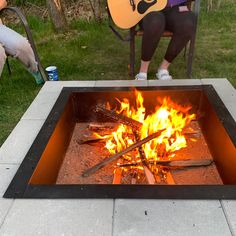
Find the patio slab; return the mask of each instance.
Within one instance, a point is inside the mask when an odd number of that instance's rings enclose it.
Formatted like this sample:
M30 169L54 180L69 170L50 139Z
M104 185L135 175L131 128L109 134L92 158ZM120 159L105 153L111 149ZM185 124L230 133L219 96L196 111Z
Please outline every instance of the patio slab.
M0 164L20 164L28 151L38 133L42 126L44 122L44 120L20 120L20 121L16 126L7 139L3 144L0 149Z
M130 235L143 236L141 235L156 236L163 235L167 236L178 235L182 236L184 235L188 236L219 235L230 236L231 234L226 220L221 208L220 201L190 200L120 200L116 200L115 204L114 231L114 236L125 236Z
M32 236L39 235L46 236L79 235L83 236L97 235L110 236L112 233L113 200L15 200L0 230L0 235L8 236Z
M11 200L7 199L0 199L0 229L1 227L2 226L7 215L14 201L15 200L9 199Z
M13 178L16 172L19 167L19 165L17 164L0 164L0 196L2 197L8 186L10 182Z
M7 200L0 197L0 235L7 236L43 235L47 236L56 235L60 236L65 235L85 236L90 235L109 235L113 236L132 235L138 236L143 235L204 235L209 236L236 235L236 201L202 200L169 200L101 199L97 200L93 199L85 199L45 200L41 199L29 200ZM86 87L91 87L150 86L197 85L204 84L213 84L213 85L235 119L236 119L236 103L235 90L226 79L205 79L201 80L145 81L68 81L46 82L33 102L22 118L0 149L0 192L2 195L43 124L63 86ZM47 101L50 95L50 102Z

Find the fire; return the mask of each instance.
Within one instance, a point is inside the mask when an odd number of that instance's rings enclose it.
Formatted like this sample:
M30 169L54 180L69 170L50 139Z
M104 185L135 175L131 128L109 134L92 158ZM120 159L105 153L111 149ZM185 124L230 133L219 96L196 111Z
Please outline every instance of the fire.
M146 157L150 161L156 161L166 157L168 159L174 156L175 151L187 146L185 137L183 133L183 129L189 122L195 118L195 114L189 114L191 106L181 106L173 102L169 97L157 98L159 105L155 108L155 112L153 114L147 115L144 105L144 100L141 92L135 90L136 103L136 107L131 107L130 103L128 99L123 99L123 101L117 100L120 105L120 109L116 112L133 119L142 123L140 134L140 139L146 138L149 135L160 130L164 130L160 136L150 141L142 146ZM117 130L110 135L106 136L106 147L112 155L126 148L136 142L131 127L121 124L120 124ZM129 162L140 161L138 153L129 153L124 158Z

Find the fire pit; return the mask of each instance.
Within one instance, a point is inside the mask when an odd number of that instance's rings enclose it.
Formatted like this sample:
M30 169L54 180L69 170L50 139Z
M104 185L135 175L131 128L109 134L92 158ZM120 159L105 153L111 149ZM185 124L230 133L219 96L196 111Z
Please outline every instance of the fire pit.
M4 196L8 198L150 198L206 198L210 199L229 198L236 198L236 124L226 108L211 85L201 86L144 87L136 88L64 88L37 137L8 188Z

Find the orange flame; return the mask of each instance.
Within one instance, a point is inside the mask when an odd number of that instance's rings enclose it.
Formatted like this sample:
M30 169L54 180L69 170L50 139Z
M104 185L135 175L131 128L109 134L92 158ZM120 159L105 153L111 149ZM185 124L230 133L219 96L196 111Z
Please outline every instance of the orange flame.
M143 145L143 148L147 159L154 161L159 160L165 153L165 157L168 158L174 156L174 151L178 150L182 148L186 147L186 139L182 133L183 129L191 120L195 118L195 114L189 114L191 106L184 107L179 105L175 103L168 97L162 99L158 98L158 100L161 105L156 107L155 112L149 115L146 115L146 110L143 104L144 100L142 95L140 91L135 91L136 103L136 108L130 107L130 103L128 99L123 99L123 101L120 101L117 99L120 104L120 108L117 112L140 122L143 124L141 128L140 133L141 139L145 138L149 135L159 130L166 129L162 133L158 138L154 139ZM106 147L112 155L126 148L135 142L131 128L122 124L121 124L115 132L110 135L105 137L107 138ZM130 153L125 158L128 160L134 160Z

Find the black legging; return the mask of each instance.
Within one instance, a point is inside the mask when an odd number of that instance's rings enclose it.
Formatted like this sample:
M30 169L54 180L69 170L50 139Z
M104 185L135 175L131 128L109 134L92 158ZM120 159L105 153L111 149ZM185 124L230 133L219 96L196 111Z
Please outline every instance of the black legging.
M179 54L186 44L191 38L194 31L194 16L193 12L189 11L179 12L179 6L176 6L172 8L167 8L162 11L158 12L152 12L145 16L141 22L141 26L143 29L142 48L142 52L141 59L144 61L150 61L156 49L160 39L164 31L167 30L173 32L173 35L168 46L166 53L164 58L170 63L174 60L175 57Z

